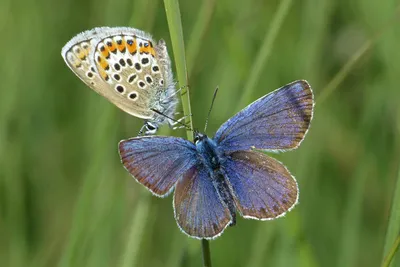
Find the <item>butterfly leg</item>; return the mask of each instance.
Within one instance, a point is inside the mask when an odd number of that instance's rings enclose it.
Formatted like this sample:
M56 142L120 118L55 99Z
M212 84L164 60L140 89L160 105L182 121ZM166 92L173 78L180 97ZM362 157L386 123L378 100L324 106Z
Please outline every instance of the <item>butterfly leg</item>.
M169 95L165 98L160 100L160 102L164 102L169 99L174 97L179 93L183 90L181 89L187 88L190 86L186 85L181 87L170 95Z
M172 128L172 130L183 129L188 127L181 125L183 126L177 126Z
M168 120L169 124L170 127L174 130L178 129L187 128L190 126L181 122L185 120L185 119L189 117L191 118L192 117L191 113L190 115L186 115L177 120ZM177 125L179 124L179 126L175 126Z
M146 128L146 121L145 123L141 128L138 134L138 136L143 136L143 134Z
M173 126L179 123L189 117L192 117L192 114L188 115L186 115L182 117L181 118L174 121L171 120L170 122L171 126Z

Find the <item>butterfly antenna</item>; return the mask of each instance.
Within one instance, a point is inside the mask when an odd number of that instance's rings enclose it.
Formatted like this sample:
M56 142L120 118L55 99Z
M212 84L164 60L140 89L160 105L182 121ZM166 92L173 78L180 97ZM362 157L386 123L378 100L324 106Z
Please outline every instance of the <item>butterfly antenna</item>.
M178 124L184 127L185 129L190 130L192 129L189 127L184 123L182 123L180 119L177 120L164 114L161 112L155 109L151 109L151 110L160 115L165 117L165 118L169 119L177 124Z
M210 114L213 107L214 102L219 88L217 86L216 89L215 89L212 101L207 117L205 124L204 133L206 132L207 127L209 119Z

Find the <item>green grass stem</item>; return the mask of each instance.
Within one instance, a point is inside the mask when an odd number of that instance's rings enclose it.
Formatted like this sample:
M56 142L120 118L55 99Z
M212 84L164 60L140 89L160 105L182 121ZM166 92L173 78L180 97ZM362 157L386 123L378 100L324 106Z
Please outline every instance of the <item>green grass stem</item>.
M178 0L164 0L165 9L170 33L175 63L178 81L179 88L182 88L181 93L181 100L184 116L187 116L184 123L190 127L186 131L188 140L193 140L193 127L191 115L192 115L191 110L189 89L190 87L188 79L187 66L186 68L185 50L183 34L179 4Z
M381 266L382 267L389 267L393 260L396 253L399 249L400 245L400 234L399 234L388 252L388 254L385 258Z
M261 76L267 62L272 51L276 38L289 11L292 4L292 0L281 0L278 9L275 14L270 26L267 31L265 36L261 47L259 51L254 65L250 72L250 76L247 82L244 87L243 93L239 102L239 106L242 107L249 103L256 88L258 82Z
M382 266L389 266L390 262L394 256L395 253L399 245L400 225L400 169L394 189L392 203L386 236L386 238L383 253L384 258ZM397 262L400 262L400 257L397 257Z

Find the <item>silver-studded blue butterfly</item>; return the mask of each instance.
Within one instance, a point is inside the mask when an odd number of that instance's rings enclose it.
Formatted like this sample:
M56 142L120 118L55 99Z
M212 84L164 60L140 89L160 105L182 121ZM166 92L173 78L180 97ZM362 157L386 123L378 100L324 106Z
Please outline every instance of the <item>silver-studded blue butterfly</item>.
M138 137L121 141L119 145L119 151L123 165L132 176L157 196L165 197L175 188L173 203L175 217L180 229L191 237L202 239L213 239L219 236L228 225L235 225L237 211L246 219L271 220L282 216L297 203L299 194L296 180L282 163L257 150L269 152L285 151L297 148L304 138L309 128L313 113L314 100L312 91L307 81L301 80L289 84L272 92L254 102L223 124L212 139L196 131L194 143L181 138L156 136Z
M178 101L172 72L171 63L165 42L161 39L157 44L150 34L137 29L125 27L98 27L79 34L72 38L62 49L61 54L69 68L87 85L122 110L146 121L138 134L154 135L160 126L167 123L172 127L176 124L173 119Z

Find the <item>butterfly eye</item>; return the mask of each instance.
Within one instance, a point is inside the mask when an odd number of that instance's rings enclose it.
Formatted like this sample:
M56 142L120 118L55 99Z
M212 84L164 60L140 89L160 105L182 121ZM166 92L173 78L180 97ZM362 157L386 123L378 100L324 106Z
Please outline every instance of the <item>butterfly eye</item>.
M199 141L200 141L204 139L205 135L202 134L198 132L196 132L194 138L194 140L193 140L196 145Z

